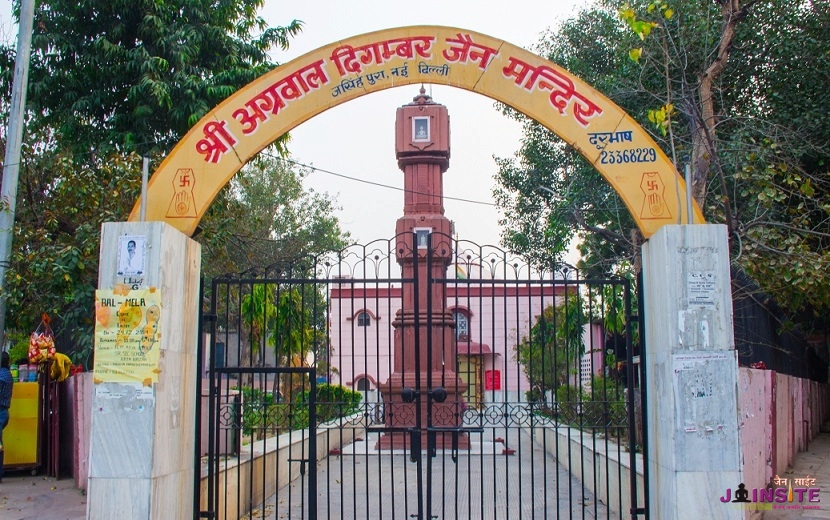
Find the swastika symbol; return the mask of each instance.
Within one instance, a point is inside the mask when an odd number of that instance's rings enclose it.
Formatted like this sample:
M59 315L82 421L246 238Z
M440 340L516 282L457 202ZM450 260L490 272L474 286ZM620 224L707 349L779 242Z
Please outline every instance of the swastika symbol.
M641 219L664 219L671 218L668 205L665 196L665 186L659 172L646 172L642 175L640 186L644 196L643 205L640 214Z
M172 181L173 192L171 196L171 201L165 218L187 218L196 216L196 209L195 200L193 192L196 181L193 169L189 168L181 168L177 170Z

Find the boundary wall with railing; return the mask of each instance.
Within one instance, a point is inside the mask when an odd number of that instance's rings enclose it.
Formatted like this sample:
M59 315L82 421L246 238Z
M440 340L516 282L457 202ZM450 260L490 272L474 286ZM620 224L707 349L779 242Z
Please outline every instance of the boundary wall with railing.
M763 488L770 484L776 475L783 475L792 464L797 453L807 450L810 441L820 433L822 427L830 418L830 385L768 371L741 367L739 371L738 386L743 452L744 483L748 489ZM584 460L594 460L591 468L583 464L569 468L603 502L620 500L616 491L622 489L623 504L628 502L628 481L619 483L619 471L611 471L607 476L603 468L616 466L617 451L594 450L589 435L582 438L575 431L568 434L566 427L558 430L550 427L549 431L536 431L536 440L554 454L558 443L560 453L576 453L583 449ZM69 471L75 479L76 487L86 489L88 465L91 394L94 390L90 372L70 377L66 391L62 393L67 413L61 413L67 422L62 429L62 449L72 453ZM335 425L318 427L318 454L324 458L331 449L352 441L356 430L349 428L343 430L344 436L330 434ZM252 464L259 465L257 457L274 456L288 458L289 449L282 450L279 455L275 455L277 444L283 449L288 443L276 441L241 457L243 465L253 460ZM642 456L636 453L638 475L642 475ZM621 464L626 468L629 460L627 452L623 452ZM300 442L306 442L298 432L294 432L294 438ZM568 467L568 458L560 456L559 462ZM542 435L548 436L547 442L542 442ZM599 482L599 490L595 489L594 482ZM266 466L277 467L269 462ZM581 460L580 456L570 460ZM608 455L613 459L606 462Z
M830 385L769 371L740 367L738 381L739 410L743 452L743 480L747 489L765 488L771 485L776 475L782 476L793 464L796 454L807 450L811 441L822 432L822 426L830 420ZM534 440L555 456L559 453L558 461L583 483L603 503L622 501L624 511L630 507L630 485L627 471L622 471L623 479L621 483L619 467L629 468L629 454L622 448L616 450L612 442L594 443L590 434L583 435L577 430L550 427L534 430ZM638 489L642 489L643 468L642 455L638 452L635 456L638 479ZM759 511L747 511L747 518L760 518ZM594 461L587 465L582 461Z

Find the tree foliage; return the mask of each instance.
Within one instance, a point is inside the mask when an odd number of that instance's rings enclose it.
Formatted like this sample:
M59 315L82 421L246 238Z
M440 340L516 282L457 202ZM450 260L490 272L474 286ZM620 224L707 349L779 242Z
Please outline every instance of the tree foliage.
M585 313L582 298L577 295L568 296L561 304L548 306L536 320L529 333L514 347L517 360L522 367L530 386L529 400L539 400L549 389L554 391L561 385L567 385L569 375L579 371L579 360L584 352L584 345L582 341L583 325L587 323L588 318Z
M247 164L220 193L199 225L202 231L197 237L203 247L203 272L209 277L281 264L299 265L298 261L305 256L327 251L341 250L348 243L349 235L340 228L339 221L334 213L337 208L336 200L327 194L304 190L302 179L308 174L308 170L294 165L290 161L265 153Z
M264 359L264 352L262 347L266 344L274 350L278 366L285 367L299 368L308 366L308 355L316 353L315 338L321 337L316 332L311 318L313 309L304 300L302 292L296 287L285 288L275 284L264 283L254 285L249 293L243 295L240 304L242 322L245 328L241 332L244 337L241 364L245 366L252 364L260 367ZM304 374L280 374L281 381L275 381L275 385L279 383L281 396L289 402L297 389L302 390L308 379Z
M112 154L97 164L83 163L77 164L67 155L37 151L26 145L21 165L13 249L10 266L6 274L7 328L22 333L30 333L44 312L56 318L58 325L85 331L75 335L78 356L75 362L86 362L92 347L92 311L97 280L101 222L125 220L140 190L141 158L131 154L126 155Z
M269 27L257 13L265 0L219 0L208 2L197 0L53 0L37 3L34 18L28 104L42 121L56 132L59 139L74 151L83 153L104 149L133 150L143 154L167 150L207 112L238 89L276 66L267 53L276 46L286 48L291 37L299 32L302 24L295 20L282 27Z
M278 65L267 54L275 47L285 47L302 24L294 20L283 27L267 27L257 12L264 4L263 0L170 1L126 0L53 1L40 3L36 6L13 255L7 277L7 328L24 332L32 328L44 311L53 315L61 326L79 329L76 339L88 354L92 345L92 313L97 270L101 222L126 220L140 192L141 154L150 157L152 172L172 146L209 110L238 89ZM335 202L326 196L306 193L302 187L303 172L280 163L263 161L246 168L219 196L202 224L203 263L207 276L246 269L315 249L340 247L346 238L333 214ZM0 45L0 123L6 127L15 51L11 45ZM282 138L276 145L277 153L284 153ZM0 148L5 149L5 137L0 134Z
M825 50L830 47L830 10L826 2L768 0L696 2L600 0L546 35L535 49L597 88L638 120L682 172L685 163L694 166L693 192L708 222L724 223L729 227L733 260L758 280L762 289L794 313L811 309L817 316L830 311L830 128L826 107L830 105L830 55ZM501 159L495 196L505 213L503 239L508 246L543 262L561 251L575 235L581 240L582 265L587 274L612 272L636 256L641 239L628 212L612 189L583 158L545 129L508 109L506 113L525 122L525 138L515 158Z

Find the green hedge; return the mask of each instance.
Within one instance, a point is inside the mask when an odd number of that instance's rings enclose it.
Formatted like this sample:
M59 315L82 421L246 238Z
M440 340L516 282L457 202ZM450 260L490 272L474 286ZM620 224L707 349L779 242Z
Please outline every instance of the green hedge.
M277 403L273 392L247 388L237 388L243 394L242 417L239 425L244 435L254 435L258 438L279 434L278 432L307 428L309 424L309 413L308 409L309 391L305 391L296 395L292 403ZM316 420L317 424L353 414L360 409L361 394L339 385L322 384L316 388Z
M336 418L348 416L358 411L362 396L360 392L354 391L340 385L320 384L316 389L316 416L318 424L329 421ZM307 406L308 401L309 391L304 391L297 396L297 403L302 406Z
M552 413L553 419L578 427L598 430L623 428L627 426L627 410L624 393L618 382L603 377L594 377L592 381L591 388L586 390L578 386L560 385L555 391L556 401Z

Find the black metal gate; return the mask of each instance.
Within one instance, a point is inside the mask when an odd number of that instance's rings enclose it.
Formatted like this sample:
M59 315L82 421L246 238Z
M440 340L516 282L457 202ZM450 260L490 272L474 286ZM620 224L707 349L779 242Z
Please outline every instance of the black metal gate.
M212 281L203 323L203 397L197 410L203 428L197 434L201 478L195 487L196 518L339 518L343 519L558 518L647 518L647 477L640 453L645 451L643 364L639 356L639 318L632 310L631 286L627 279L584 280L568 265L539 270L495 247L477 245L434 234L413 234Z

